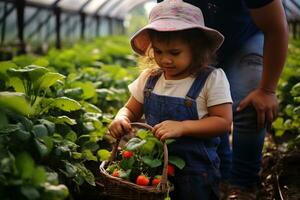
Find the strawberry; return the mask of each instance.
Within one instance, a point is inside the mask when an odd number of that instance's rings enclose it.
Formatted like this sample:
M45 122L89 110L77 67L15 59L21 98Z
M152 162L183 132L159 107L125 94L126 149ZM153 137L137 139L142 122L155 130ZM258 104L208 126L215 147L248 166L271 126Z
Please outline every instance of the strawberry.
M137 185L146 186L149 184L149 178L144 175L139 175L136 180L136 183Z
M156 178L156 177L152 179L152 186L155 186L159 184L160 182L160 178Z
M112 176L117 177L121 176L120 175L118 170L115 170L112 174Z
M167 172L168 176L174 176L175 174L175 167L173 165L169 164L168 164L167 168Z
M124 152L123 150L122 157L126 159L130 158L134 155L132 151L125 150Z

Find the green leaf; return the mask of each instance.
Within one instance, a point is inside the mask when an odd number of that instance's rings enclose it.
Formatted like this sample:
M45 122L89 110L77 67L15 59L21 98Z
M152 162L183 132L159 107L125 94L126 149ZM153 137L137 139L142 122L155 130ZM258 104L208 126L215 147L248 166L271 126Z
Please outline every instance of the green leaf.
M11 92L0 92L0 108L4 108L12 110L23 115L29 115L31 112L31 108L30 104L23 93Z
M56 83L57 83L58 80L61 80L65 78L65 76L61 74L57 73L49 72L42 76L36 81L34 83L34 87L35 89L46 90Z
M40 156L43 157L47 155L50 151L50 149L48 149L46 144L45 144L44 140L43 140L40 138L36 138L35 140L34 138L34 143L37 149Z
M49 66L49 61L47 59L41 58L39 58L32 63L35 65L45 67Z
M86 168L83 164L79 163L76 163L76 166L78 169L77 177L81 177L88 183L93 186L95 186L95 178L92 172Z
M16 167L18 172L23 180L28 179L30 179L32 177L34 169L34 161L31 156L27 153L24 152L24 153L19 154L16 158Z
M297 97L295 96L300 96L300 82L299 82L293 86L291 90L291 92L292 96Z
M74 177L76 174L78 170L78 168L74 165L66 161L65 164L66 173L67 177Z
M92 82L74 82L73 84L72 82L72 87L79 88L80 88L84 91L83 92L82 98L85 99L89 99L95 96L96 94L96 89Z
M25 80L33 82L37 81L41 76L47 72L49 70L44 67L42 67L34 65L30 65L23 68L19 69L12 68L8 70L8 74L12 75L10 76L15 76L20 78L22 80L26 79Z
M40 119L39 122L47 127L48 133L53 134L55 131L55 124L52 122L48 120L44 119Z
M8 120L6 115L4 111L0 110L0 132L1 134L1 129L7 126L8 126Z
M68 188L64 185L60 184L61 185L51 185L48 183L47 183L43 185L45 190L45 195L43 195L43 199L46 200L62 200L67 198L69 194Z
M294 97L294 102L296 103L300 103L300 96L296 97Z
M152 154L150 153L155 151L154 150L156 142L154 139L149 139L145 141L147 141L143 146L142 144L141 151L144 155L145 154ZM159 142L158 139L157 141Z
M72 152L72 157L75 159L81 159L82 157L82 153L74 152Z
M88 160L98 161L96 156L94 156L91 150L87 149L82 152L83 157L84 157Z
M0 64L0 74L6 74L8 69L14 68L18 68L16 64L10 61L1 61Z
M0 129L0 133L5 133L5 134L14 132L19 130L20 129L20 125L18 124L8 124L8 125Z
M76 121L75 120L70 118L66 116L60 116L56 117L49 117L49 120L55 123L56 124L64 124L75 125L76 123Z
M83 90L80 88L71 88L73 89L68 89L64 90L64 95L70 98L75 99L81 99L81 97L83 94Z
M15 134L16 138L20 140L21 141L28 141L31 137L31 136L30 132L23 130L18 130Z
M162 165L162 160L157 159L153 159L153 158L149 156L146 156L142 157L143 162L152 168L154 168L158 167Z
M132 169L133 165L134 165L135 161L134 157L130 157L129 159L125 159L121 160L120 165L120 166L123 170L127 170Z
M36 137L41 138L45 136L48 136L48 131L46 127L42 124L36 124L38 125L34 125L32 131L35 136Z
M8 85L13 87L16 92L26 93L25 92L25 88L24 84L20 78L16 77L11 77L9 80L9 81Z
M55 172L46 172L46 179L48 183L56 185L59 183L58 178L58 174Z
M169 158L168 162L174 165L180 169L183 169L185 165L185 161L182 159L176 156L169 156Z
M149 131L143 129L139 129L136 134L136 136L142 139L145 139L148 135L149 137L149 133L151 135L153 134Z
M132 151L140 147L146 143L147 142L146 140L142 140L138 138L133 138L129 140L126 146L126 150L127 149Z
M4 61L0 62L0 80L2 80L6 82L6 84L8 84L10 79L10 78L7 73L7 70L11 68L17 68L17 67L13 62L9 61Z
M168 139L165 141L167 145L168 145L176 141L175 139Z
M79 110L81 107L81 105L76 101L72 99L65 97L61 97L54 99L54 100L52 104L54 106L64 111L68 111L67 112Z
M77 139L77 135L74 131L70 131L70 133L69 131L65 137L65 139L70 140L68 141L75 142Z
M129 169L127 170L119 170L119 177L127 180L129 179L131 171L133 170Z
M107 161L110 157L111 156L111 152L107 151L109 150L103 149L101 149L97 151L97 154L101 162L102 161Z
M33 173L32 182L35 186L39 186L41 184L45 182L47 177L46 176L46 172L44 168L45 167L39 166L35 168Z
M100 109L96 106L87 102L83 101L82 100L81 104L84 108L87 113L93 113L102 114L102 110Z
M40 194L38 190L36 190L38 189L34 187L29 185L24 185L22 186L21 187L21 192L27 199L31 200L38 199L40 198Z

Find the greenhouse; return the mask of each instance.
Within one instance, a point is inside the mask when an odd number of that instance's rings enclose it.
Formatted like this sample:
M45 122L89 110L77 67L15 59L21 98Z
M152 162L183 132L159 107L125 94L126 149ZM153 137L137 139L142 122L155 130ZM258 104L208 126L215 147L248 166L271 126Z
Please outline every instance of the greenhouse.
M243 191L235 188L239 180L253 173L256 181L255 194L258 200L300 200L300 0L274 0L262 6L246 0L240 0L237 6L248 10L238 11L221 1L198 1L188 0L203 10L203 17L196 13L196 7L178 0L48 0L0 0L0 200L57 200L132 199L136 200L159 199L182 199L180 187L184 192L184 199L193 200L209 194L207 199L240 200L239 194L244 195ZM255 132L262 130L260 139L251 132L246 140L239 145L238 126L238 115L234 109L247 112L255 112ZM233 84L229 69L220 65L229 63L239 50L251 52L230 64L251 69L242 74L250 77L238 77ZM218 149L221 145L223 135L227 137L230 163L230 177L223 181L223 167L226 163ZM189 179L185 178L190 171L202 177L196 190L194 185L187 193ZM252 90L242 99L237 99L234 89L243 87L243 81L251 85ZM276 82L272 87L252 86L262 78L266 82ZM260 29L265 35L265 39L257 39L251 31ZM262 141L258 150L246 149L255 140ZM251 26L244 26L245 15L252 16ZM235 27L222 23L221 17L239 26ZM262 43L260 47L252 46L250 38ZM249 171L235 167L242 163L249 166ZM275 4L263 18L261 11ZM194 69L197 64L206 65L207 70ZM251 77L253 70L262 74L259 78ZM259 157L254 166L248 159ZM191 79L188 84L183 86L181 80ZM152 25L150 29L139 30L147 24ZM237 39L234 31L245 37ZM239 151L248 152L235 158ZM244 15L241 19L233 20L237 15ZM197 51L199 44L207 47ZM254 118L245 115L246 120L250 121ZM197 170L189 159L194 159ZM264 75L265 71L276 78ZM259 96L258 91L264 93L265 97ZM280 24L286 25L286 33ZM202 129L206 131L199 139ZM233 12L224 13L224 8ZM205 25L200 23L204 16ZM289 41L283 39L285 33ZM240 102L238 109L235 100ZM145 77L149 70L152 74ZM195 30L200 36L195 37ZM264 121L260 127L261 117ZM253 151L259 151L255 156ZM237 179L230 178L238 175Z

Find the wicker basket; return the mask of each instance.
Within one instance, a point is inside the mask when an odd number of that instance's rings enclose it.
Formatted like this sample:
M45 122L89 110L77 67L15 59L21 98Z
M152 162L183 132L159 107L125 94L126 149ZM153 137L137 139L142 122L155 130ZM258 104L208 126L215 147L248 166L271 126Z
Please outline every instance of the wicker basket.
M119 199L142 200L157 200L164 199L169 191L174 190L168 186L167 179L168 152L166 143L163 144L164 150L164 160L163 171L160 183L158 187L148 186L141 186L114 176L110 175L105 169L109 164L111 162L115 159L120 140L117 140L113 148L111 157L108 162L105 161L101 163L100 168L100 173L102 181L104 188L104 193L109 196ZM133 127L146 129L152 131L152 127L146 124L142 123L130 123Z

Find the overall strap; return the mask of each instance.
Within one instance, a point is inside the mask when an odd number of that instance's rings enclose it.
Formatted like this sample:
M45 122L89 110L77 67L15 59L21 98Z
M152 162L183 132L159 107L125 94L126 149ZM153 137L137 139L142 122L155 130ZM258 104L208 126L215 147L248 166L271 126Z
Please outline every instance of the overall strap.
M162 72L159 72L153 75L150 75L147 80L145 85L144 92L145 96L149 96L150 92L151 93L155 86L157 81L158 81L159 77L161 76Z
M209 66L205 68L204 68L194 81L186 96L186 99L189 100L195 100L199 95L207 79L207 78L210 74L215 68L210 66Z

